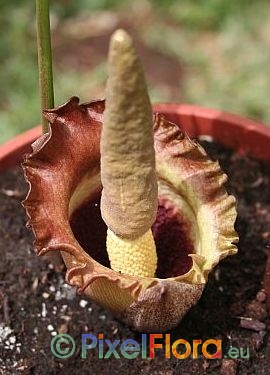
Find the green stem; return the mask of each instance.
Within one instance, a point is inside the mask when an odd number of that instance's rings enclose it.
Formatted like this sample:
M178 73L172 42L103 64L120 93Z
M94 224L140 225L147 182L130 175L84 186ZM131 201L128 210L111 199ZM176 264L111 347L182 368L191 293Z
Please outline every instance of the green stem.
M49 0L36 0L36 9L37 31L38 62L39 72L39 82L40 94L41 112L45 109L52 108L54 107L53 75L52 68L51 38L50 31L49 4ZM48 123L46 119L42 116L42 121L43 133L48 132Z

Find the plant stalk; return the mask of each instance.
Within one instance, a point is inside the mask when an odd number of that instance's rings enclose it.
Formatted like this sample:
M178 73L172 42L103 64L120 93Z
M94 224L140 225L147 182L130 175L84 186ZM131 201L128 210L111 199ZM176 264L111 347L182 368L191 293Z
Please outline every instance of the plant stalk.
M44 109L54 108L53 73L52 68L51 36L50 31L49 0L36 0L36 13L37 35L38 62L39 78L39 88L40 94L41 114ZM43 133L48 132L49 128L48 125L48 121L42 115L42 123Z

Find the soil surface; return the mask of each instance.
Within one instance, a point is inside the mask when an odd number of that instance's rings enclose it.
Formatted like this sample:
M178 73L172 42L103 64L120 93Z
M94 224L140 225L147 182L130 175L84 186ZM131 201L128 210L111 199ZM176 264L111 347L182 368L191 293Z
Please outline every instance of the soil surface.
M239 252L236 256L225 259L213 270L202 297L199 302L186 316L179 326L170 332L171 345L176 339L186 339L191 345L194 339L205 341L209 339L222 340L222 359L205 359L200 349L198 359L192 359L192 353L187 359L178 359L171 353L169 358L165 358L164 348L155 350L155 358L142 358L141 351L135 360L123 358L119 349L120 343L116 348L120 358L115 358L113 354L107 359L99 358L99 348L87 349L85 360L81 354L81 337L82 333L103 334L109 341L134 339L141 345L142 335L132 331L114 319L112 315L82 296L77 296L74 290L65 283L65 272L56 270L49 260L35 256L32 233L25 227L26 217L20 202L25 196L27 188L20 169L9 170L0 175L0 350L0 374L119 374L172 375L176 374L267 375L270 370L270 321L266 308L266 297L262 285L270 237L270 170L260 163L247 157L241 156L214 144L203 141L203 144L214 159L219 159L223 169L229 176L228 190L237 197L239 213L236 226L240 237ZM76 347L72 356L66 359L57 358L52 353L50 346L52 340L58 333L67 334L73 337ZM239 349L238 358L231 358L228 353L231 347ZM216 349L214 345L208 347L208 352L215 353ZM181 344L178 348L179 353L185 352L185 346ZM108 344L104 343L104 357L108 350ZM238 350L232 349L230 353L236 356ZM162 339L156 341L164 344L165 334ZM148 343L151 336L147 335Z

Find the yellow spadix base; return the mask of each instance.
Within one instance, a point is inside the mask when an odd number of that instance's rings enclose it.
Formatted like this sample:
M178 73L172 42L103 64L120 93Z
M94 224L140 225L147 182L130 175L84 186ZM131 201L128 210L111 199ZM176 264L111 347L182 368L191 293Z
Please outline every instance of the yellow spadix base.
M114 271L133 276L150 277L154 277L157 265L157 257L155 243L151 229L147 231L144 235L136 239L124 239L119 237L108 228L107 235L107 250L111 266Z

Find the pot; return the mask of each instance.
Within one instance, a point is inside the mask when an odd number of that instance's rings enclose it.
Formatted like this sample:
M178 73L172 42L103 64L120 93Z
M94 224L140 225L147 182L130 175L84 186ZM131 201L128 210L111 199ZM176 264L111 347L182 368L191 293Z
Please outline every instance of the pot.
M263 124L253 120L236 115L214 109L206 108L194 105L164 104L158 104L154 106L154 110L164 114L169 121L181 124L182 129L187 132L191 138L202 136L209 136L214 141L236 151L237 153L246 154L270 164L270 129Z
M31 152L31 144L42 134L41 125L31 129L17 136L6 143L0 147L0 172L6 169L11 168L19 164L22 160L23 155L26 153Z
M158 112L164 114L167 119L177 124L181 124L181 128L192 138L203 136L209 140L211 139L233 150L238 153L249 155L270 165L270 128L259 122L246 118L232 114L213 109L205 108L194 105L180 104L157 104L153 106L154 112ZM19 135L0 147L0 172L6 169L14 167L20 163L25 153L31 152L31 145L41 134L41 127L38 126ZM268 295L270 295L270 256L269 258L265 278L264 285ZM55 264L60 264L58 259Z
M181 124L182 129L187 132L192 139L199 136L208 136L213 140L229 148L233 149L237 152L246 154L270 164L270 129L260 122L225 112L214 109L206 108L195 105L181 104L156 104L153 108L155 112L163 113L169 121ZM41 127L38 126L17 136L0 147L0 171L16 165L21 162L24 154L31 151L31 145L41 134Z

